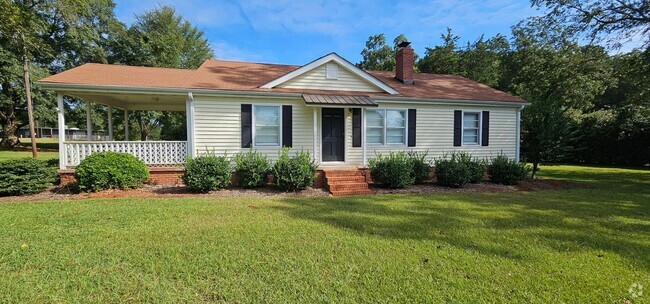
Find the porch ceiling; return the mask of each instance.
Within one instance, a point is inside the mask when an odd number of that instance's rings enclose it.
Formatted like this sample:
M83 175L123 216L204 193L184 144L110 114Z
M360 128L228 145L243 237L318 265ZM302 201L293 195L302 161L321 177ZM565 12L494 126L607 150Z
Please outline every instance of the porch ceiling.
M87 92L61 92L62 94L79 98L88 101L111 106L117 108L129 110L164 111L175 111L184 112L186 109L186 96L180 95L148 94L126 93L109 93Z

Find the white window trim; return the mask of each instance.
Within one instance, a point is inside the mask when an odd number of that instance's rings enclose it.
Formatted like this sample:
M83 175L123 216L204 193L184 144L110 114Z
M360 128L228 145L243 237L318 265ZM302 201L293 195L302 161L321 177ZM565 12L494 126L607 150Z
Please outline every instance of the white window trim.
M482 140L482 111L474 110L470 110L466 111L464 110L462 111L461 120L461 140L462 146L481 146ZM464 135L465 131L464 120L465 114L477 114L478 116L478 123L477 142L475 143L465 143Z
M282 146L282 124L283 120L282 119L282 105L274 104L252 104L252 146L255 148L259 147L260 148L276 148ZM259 106L260 107L278 107L278 120L279 118L278 125L278 144L257 144L256 139L256 125L255 108Z
M408 140L408 109L400 108L383 108L379 109L369 109L365 112L374 111L384 111L383 120L383 128L382 126L383 134L383 143L379 144L380 143L363 143L369 146L377 146L375 147L384 146L403 147L407 146ZM386 111L402 111L405 113L404 118L405 116L404 135L404 142L400 143L387 143L387 130L389 129L387 125L387 118ZM379 129L379 127L369 127L366 123L366 126L362 132L367 132L367 129L370 128ZM391 128L394 129L399 129L397 128Z

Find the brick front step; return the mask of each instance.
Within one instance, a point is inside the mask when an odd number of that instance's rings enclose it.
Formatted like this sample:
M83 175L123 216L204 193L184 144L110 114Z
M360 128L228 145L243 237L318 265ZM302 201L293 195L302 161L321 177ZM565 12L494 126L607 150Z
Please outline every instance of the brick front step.
M359 195L368 195L372 194L372 191L369 189L363 189L361 190L349 190L331 191L331 192L333 196L340 196Z
M364 182L359 182L355 183L339 183L331 184L329 185L329 189L332 193L334 191L351 190L361 190L368 189L368 184Z
M363 171L359 170L335 170L333 171L325 171L325 175L327 178L336 177L357 176L365 176Z
M372 192L368 187L365 171L361 170L328 170L324 171L326 187L333 196L356 195L365 195L372 194Z
M365 176L359 175L355 175L353 176L347 176L327 177L326 179L328 184L342 183L349 182L366 182L366 180Z

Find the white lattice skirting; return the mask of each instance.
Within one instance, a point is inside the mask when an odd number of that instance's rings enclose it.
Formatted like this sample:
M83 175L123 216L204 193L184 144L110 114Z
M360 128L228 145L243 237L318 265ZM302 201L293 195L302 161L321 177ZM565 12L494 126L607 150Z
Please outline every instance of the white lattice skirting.
M66 155L66 167L71 167L76 166L86 157L94 153L107 151L128 153L133 155L144 161L149 166L172 166L185 163L185 159L187 156L187 141L94 141L90 142L86 141L84 142L65 142L64 147Z

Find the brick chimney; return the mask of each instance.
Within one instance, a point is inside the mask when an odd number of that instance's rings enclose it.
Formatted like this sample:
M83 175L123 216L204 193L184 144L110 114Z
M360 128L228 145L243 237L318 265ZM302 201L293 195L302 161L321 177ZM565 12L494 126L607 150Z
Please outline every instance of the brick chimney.
M405 84L411 85L414 84L414 71L413 67L414 61L414 54L413 49L409 46L411 42L401 42L398 46L395 58L396 62L396 74L395 78Z

